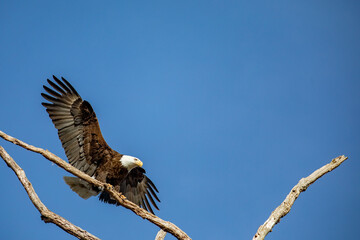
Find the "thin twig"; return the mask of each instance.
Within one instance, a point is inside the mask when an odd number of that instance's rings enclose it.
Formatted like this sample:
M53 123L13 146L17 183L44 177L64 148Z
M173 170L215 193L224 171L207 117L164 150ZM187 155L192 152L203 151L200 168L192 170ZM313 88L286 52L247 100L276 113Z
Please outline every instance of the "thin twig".
M170 233L178 239L185 240L192 240L187 234L174 224L168 221L162 219L141 208L132 202L126 199L109 184L101 182L93 178L88 175L77 169L54 154L47 150L30 145L26 143L8 135L1 131L0 132L0 136L5 140L15 144L24 148L31 151L38 153L42 155L49 160L65 170L82 179L108 192L119 204L128 209L132 211L136 214L144 219L146 219L159 227L166 232Z
M43 204L32 186L31 182L27 178L24 171L11 157L5 150L1 145L0 147L0 155L4 160L8 166L14 171L18 178L21 183L25 189L30 199L36 208L37 208L41 215L41 219L46 223L52 223L63 229L63 230L76 237L80 239L93 240L100 240L95 236L75 225L70 222L62 217L56 214L51 211Z
M295 185L282 203L271 213L270 217L266 220L264 224L260 226L256 234L254 235L253 240L263 240L265 237L280 220L283 217L287 215L290 211L295 201L299 196L301 192L303 192L312 184L318 179L327 173L335 169L348 158L344 156L339 156L331 161L330 163L324 166L317 170L307 177L300 180L297 185Z
M161 229L160 229L155 238L155 240L164 240L165 236L166 236L166 232Z

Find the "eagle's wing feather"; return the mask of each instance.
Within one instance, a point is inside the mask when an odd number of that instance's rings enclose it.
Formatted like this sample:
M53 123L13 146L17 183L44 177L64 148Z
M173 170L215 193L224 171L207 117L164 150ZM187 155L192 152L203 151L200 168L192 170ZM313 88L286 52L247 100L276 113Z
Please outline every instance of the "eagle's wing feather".
M154 214L152 209L151 204L158 210L159 210L158 206L154 200L154 197L159 203L160 201L155 192L158 192L155 186L149 178L145 174L145 170L140 167L136 167L129 173L125 179L121 182L119 191L129 200L141 207L149 211ZM99 196L100 200L107 203L119 205L109 194L108 192L104 191ZM150 199L151 205L149 202Z
M48 79L48 83L53 89L46 86L43 87L48 94L43 93L41 94L49 103L42 103L49 115L58 131L58 134L70 164L83 171L91 176L95 173L97 167L102 159L106 159L110 156L104 156L104 154L108 154L112 151L103 151L110 149L102 136L97 118L91 106L87 101L83 101L81 97L69 82L62 78L62 81L53 76L55 82Z
M154 200L154 197L159 203L160 201L155 192L158 192L155 186L149 178L145 175L145 171L142 167L137 167L130 171L130 172L124 180L120 185L120 192L124 194L129 200L153 213L153 211L150 204L149 205L149 200L154 207L159 210L158 206Z

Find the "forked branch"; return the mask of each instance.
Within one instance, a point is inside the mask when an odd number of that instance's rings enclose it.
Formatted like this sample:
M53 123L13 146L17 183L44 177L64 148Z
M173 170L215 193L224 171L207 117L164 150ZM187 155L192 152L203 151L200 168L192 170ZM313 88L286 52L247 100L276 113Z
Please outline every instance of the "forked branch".
M126 199L109 184L101 182L93 178L88 175L77 169L54 154L46 150L28 144L15 138L8 135L1 131L0 132L0 136L5 140L15 144L33 152L39 153L49 160L65 170L78 177L108 192L119 204L128 209L132 211L136 214L144 219L146 219L159 227L164 231L170 233L178 239L185 240L192 240L187 234L174 224L168 221L166 221L137 206L137 205Z
M33 188L31 182L27 178L24 171L20 167L10 156L1 145L0 147L0 155L4 160L8 166L14 171L18 178L21 183L25 189L30 199L41 215L42 220L47 223L51 223L55 224L70 234L80 239L93 240L100 240L98 238L77 226L76 226L67 220L49 210L41 201Z
M191 238L179 228L171 222L165 221L141 208L132 202L127 200L110 185L96 180L90 177L86 174L75 168L60 158L48 151L25 143L0 131L0 137L33 152L39 153L55 164L76 176L90 183L107 191L119 204L145 219L151 222L161 228L155 239L160 240L164 239L166 232L170 233L178 239L183 239L190 240ZM300 180L298 184L294 186L283 202L271 214L264 224L260 226L252 240L263 240L266 236L279 221L283 217L289 213L295 201L299 196L301 192L305 191L308 187L318 179L327 173L335 169L348 158L344 156L339 156L326 165L317 170L307 177ZM51 222L57 225L69 233L81 239L99 239L94 236L69 222L65 219L48 210L44 204L40 200L36 194L30 183L27 179L24 172L6 152L0 145L0 155L5 161L14 171L26 190L31 200L42 215L42 219L46 222ZM65 227L66 224L69 228Z

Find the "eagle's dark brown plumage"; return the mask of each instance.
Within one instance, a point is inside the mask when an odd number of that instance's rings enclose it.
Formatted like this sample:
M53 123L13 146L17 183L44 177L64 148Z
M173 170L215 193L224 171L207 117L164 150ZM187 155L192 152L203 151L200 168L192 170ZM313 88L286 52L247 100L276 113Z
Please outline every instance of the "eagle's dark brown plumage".
M154 200L160 201L156 195L157 189L153 183L145 174L145 170L139 166L131 168L130 172L123 165L121 159L125 159L125 155L120 154L109 147L102 136L96 115L91 106L88 102L83 100L77 92L69 82L61 77L62 81L53 76L55 82L48 79L48 82L53 89L43 85L46 92L50 94L40 94L51 103L42 103L48 113L54 124L70 164L89 175L100 181L113 185L115 189L123 194L131 201L149 211L153 213L149 200L155 208L159 210ZM81 179L73 177L64 177L67 184L84 199L97 195L101 192L99 200L116 205L116 201L109 196L107 192L102 192Z

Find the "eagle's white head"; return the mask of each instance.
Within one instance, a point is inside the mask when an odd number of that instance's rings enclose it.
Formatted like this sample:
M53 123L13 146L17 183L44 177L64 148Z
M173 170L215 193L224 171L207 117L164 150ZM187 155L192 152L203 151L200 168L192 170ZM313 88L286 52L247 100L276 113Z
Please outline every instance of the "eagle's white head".
M120 158L120 160L121 164L130 172L133 168L138 167L142 167L143 163L139 159L132 156L124 155Z

